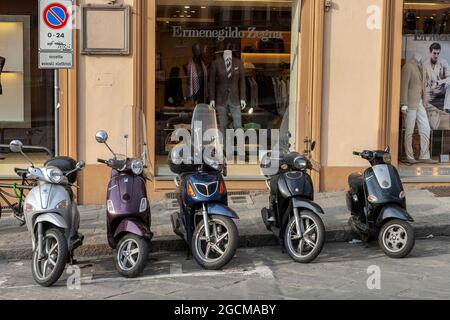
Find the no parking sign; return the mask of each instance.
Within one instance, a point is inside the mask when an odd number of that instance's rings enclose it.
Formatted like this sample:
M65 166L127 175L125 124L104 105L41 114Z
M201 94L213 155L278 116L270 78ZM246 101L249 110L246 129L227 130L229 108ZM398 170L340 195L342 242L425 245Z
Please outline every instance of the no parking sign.
M39 67L42 69L64 69L73 67L73 38L72 15L72 8L73 4L71 0L39 0Z

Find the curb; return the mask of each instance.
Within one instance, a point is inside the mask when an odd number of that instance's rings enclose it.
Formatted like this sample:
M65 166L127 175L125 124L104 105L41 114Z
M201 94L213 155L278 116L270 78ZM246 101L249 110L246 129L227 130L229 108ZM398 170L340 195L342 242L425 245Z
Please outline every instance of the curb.
M239 242L239 248L253 248L269 246L275 246L279 245L279 240L273 235L268 233L266 234L242 235ZM183 251L187 250L187 244L182 240L175 237L163 237L152 240L152 252L167 251L171 252L176 251ZM96 244L87 244L77 249L75 257L87 257L108 256L112 255L112 250L107 243L100 243ZM435 237L446 236L450 236L450 224L445 225L433 226L415 226L416 239L425 238L431 235ZM8 250L0 249L0 260L29 260L32 256L31 246L26 248ZM326 232L326 243L348 242L358 237L350 230L330 230Z

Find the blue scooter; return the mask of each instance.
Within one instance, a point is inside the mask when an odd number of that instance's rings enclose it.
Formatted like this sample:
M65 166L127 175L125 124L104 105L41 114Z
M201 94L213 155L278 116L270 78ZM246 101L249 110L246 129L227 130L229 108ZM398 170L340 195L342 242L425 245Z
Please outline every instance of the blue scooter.
M226 166L220 162L221 147L218 141L218 130L215 111L205 104L200 104L195 109L193 115L190 135L192 141L185 141L181 144L184 148L174 148L170 154L169 163L171 170L178 175L175 181L177 188L177 197L180 207L180 212L174 213L171 217L174 232L185 240L188 244L196 261L205 269L217 270L225 266L234 256L238 246L238 231L233 219L239 219L238 214L228 207L227 189L224 180ZM203 133L211 137L210 139L203 139ZM211 151L208 156L204 149ZM201 161L192 161L198 157ZM194 157L186 154L193 153Z

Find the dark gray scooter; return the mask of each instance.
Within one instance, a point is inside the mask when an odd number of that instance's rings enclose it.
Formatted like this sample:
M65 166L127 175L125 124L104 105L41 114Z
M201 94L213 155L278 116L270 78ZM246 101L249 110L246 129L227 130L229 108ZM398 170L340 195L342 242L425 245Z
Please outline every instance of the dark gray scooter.
M414 221L407 211L406 202L406 196L397 169L391 165L391 157L389 148L383 151L372 151L354 152L354 155L359 156L368 161L372 165L363 174L357 173L349 175L349 183L350 189L347 195L347 204L348 208L351 212L351 217L349 222L353 230L360 235L366 243L373 237L378 236L379 245L388 256L394 258L405 258L412 250L415 243L415 235L414 230L410 223Z

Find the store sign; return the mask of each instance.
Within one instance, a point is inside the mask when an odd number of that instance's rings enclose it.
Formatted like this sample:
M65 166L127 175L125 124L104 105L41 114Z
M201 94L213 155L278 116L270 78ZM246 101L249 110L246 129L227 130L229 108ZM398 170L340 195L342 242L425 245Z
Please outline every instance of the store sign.
M68 69L73 67L73 35L72 18L71 14L73 4L71 0L39 0L39 68L44 69Z
M238 27L227 27L219 30L217 29L184 29L180 26L172 26L172 37L179 38L215 38L220 41L222 41L225 39L259 39L263 41L267 41L270 39L283 39L283 34L279 31L274 31L266 30L262 31L256 30L256 27L249 27L245 32L238 29Z

